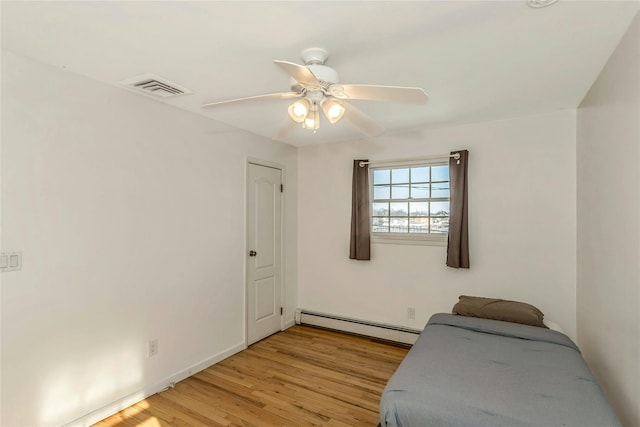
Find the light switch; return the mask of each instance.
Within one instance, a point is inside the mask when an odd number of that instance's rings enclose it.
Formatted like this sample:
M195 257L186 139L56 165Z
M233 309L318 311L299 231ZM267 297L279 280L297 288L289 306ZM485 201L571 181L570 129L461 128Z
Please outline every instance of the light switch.
M5 272L17 270L20 270L22 262L21 257L21 252L5 252L0 254L0 271Z

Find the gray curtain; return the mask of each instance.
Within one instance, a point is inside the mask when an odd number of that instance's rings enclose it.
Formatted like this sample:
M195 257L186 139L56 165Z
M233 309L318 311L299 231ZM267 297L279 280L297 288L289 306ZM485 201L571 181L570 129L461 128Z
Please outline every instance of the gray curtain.
M354 160L353 167L352 194L351 238L350 239L350 253L349 258L359 260L370 260L370 226L369 203L369 188L368 165L360 167L359 163L369 161L367 160Z
M469 268L469 250L468 227L468 209L467 180L468 150L450 152L453 154L459 153L461 157L457 160L452 157L449 162L450 184L450 214L448 240L446 265L455 268Z

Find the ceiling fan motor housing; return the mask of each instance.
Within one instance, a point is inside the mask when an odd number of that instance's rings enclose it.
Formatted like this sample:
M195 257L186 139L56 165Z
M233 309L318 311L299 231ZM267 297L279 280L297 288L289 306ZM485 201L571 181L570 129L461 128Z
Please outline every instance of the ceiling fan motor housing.
M328 84L324 84L317 89L328 89L329 84L338 83L338 75L336 71L328 66L324 65L328 57L328 52L324 49L318 47L306 48L301 53L301 57L303 60L305 65L321 83L330 83ZM296 88L300 88L299 82L292 78L291 81L292 89ZM317 88L312 87L306 87L307 90L313 90Z
M306 66L309 68L318 80L327 82L332 83L338 83L338 73L333 69L327 66L318 64L312 64Z
M327 66L319 64L311 64L306 66L314 75L320 82L326 82L330 84L334 84L338 82L338 73L333 69ZM300 83L293 78L290 78L291 87L293 91L298 91L301 86ZM330 85L324 85L319 89L326 88ZM316 88L306 87L307 90L312 90Z

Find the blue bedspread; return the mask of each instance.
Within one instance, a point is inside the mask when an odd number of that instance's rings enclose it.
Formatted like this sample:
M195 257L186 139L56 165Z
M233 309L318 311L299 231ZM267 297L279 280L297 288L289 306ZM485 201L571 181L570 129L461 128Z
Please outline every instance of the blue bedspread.
M380 414L380 426L569 426L621 426L620 422L599 388L576 345L564 334L542 328L499 321L460 316L441 313L433 316L418 339L386 386L381 399Z

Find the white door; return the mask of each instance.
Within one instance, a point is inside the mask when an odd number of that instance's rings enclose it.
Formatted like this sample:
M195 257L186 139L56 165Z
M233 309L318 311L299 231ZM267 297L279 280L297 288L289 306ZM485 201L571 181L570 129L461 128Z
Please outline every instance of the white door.
M247 234L248 238L247 269L247 344L250 345L272 334L281 330L281 187L281 170L273 168L249 163L248 175L247 208Z

